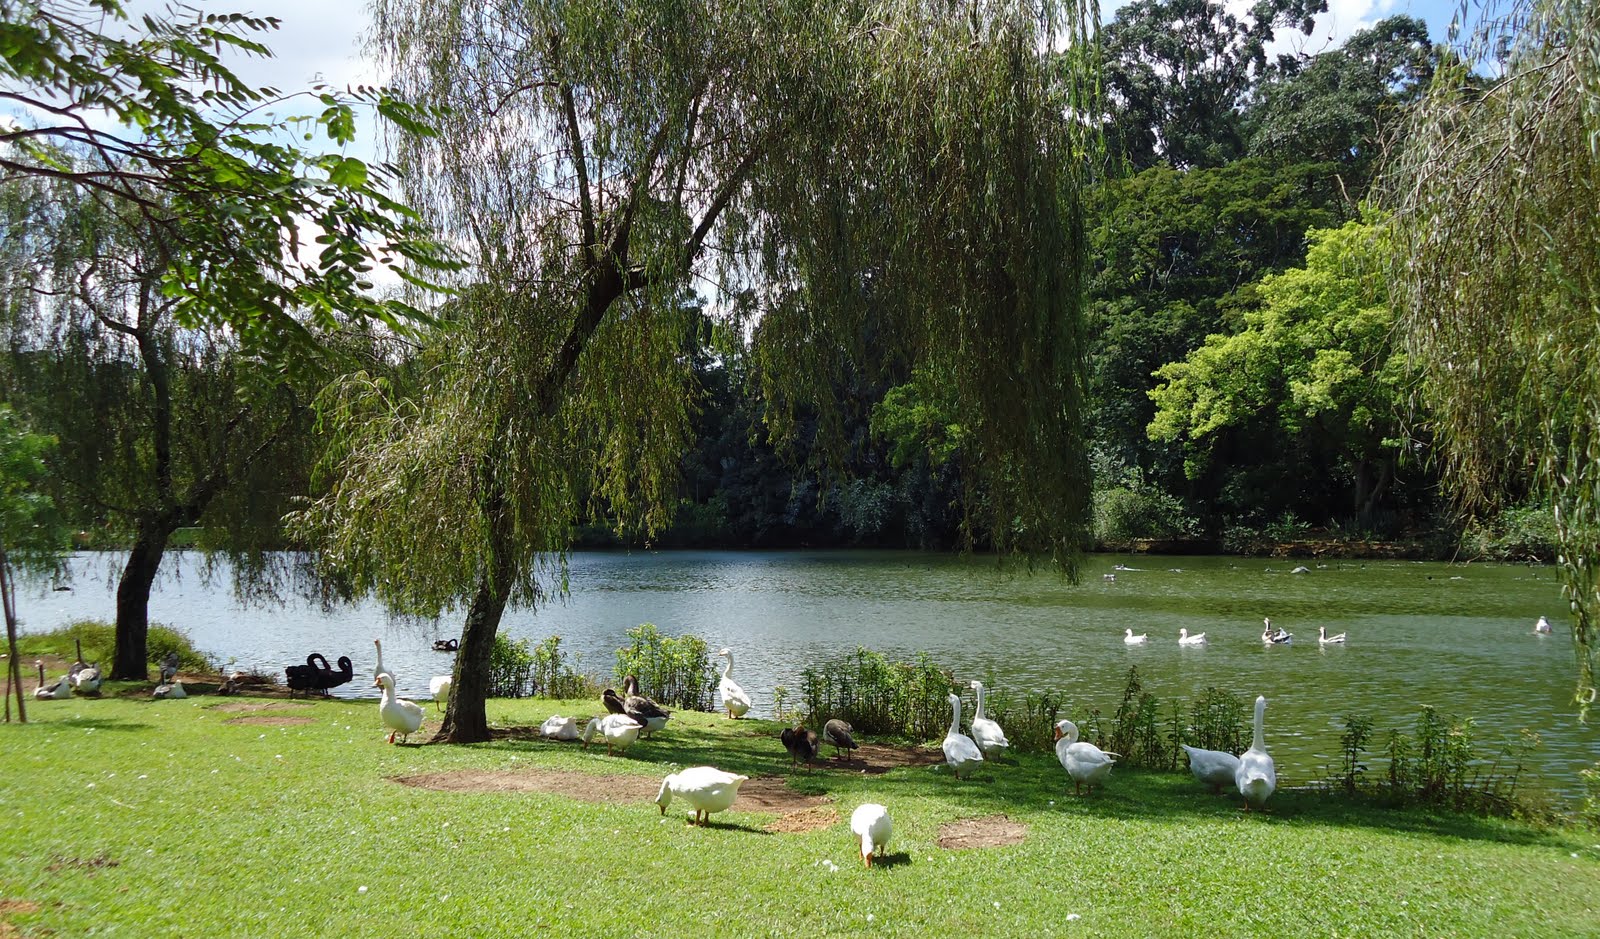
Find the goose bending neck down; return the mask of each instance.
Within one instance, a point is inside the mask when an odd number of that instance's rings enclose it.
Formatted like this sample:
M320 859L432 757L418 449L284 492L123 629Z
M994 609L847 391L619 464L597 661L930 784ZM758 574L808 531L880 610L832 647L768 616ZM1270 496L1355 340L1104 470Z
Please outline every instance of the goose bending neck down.
M729 773L709 766L698 766L668 775L662 782L655 801L663 816L674 797L682 798L696 811L689 824L707 824L712 813L728 810L736 800L740 786L747 780L747 776Z
M1239 792L1245 801L1245 810L1262 808L1275 789L1276 782L1275 763L1265 747L1264 736L1264 715L1266 700L1264 696L1258 696L1255 703L1252 745L1239 759L1239 765L1235 774L1235 781Z
M864 803L853 811L850 822L851 831L859 838L864 866L870 868L874 856L882 856L892 832L892 821L885 806L875 803Z
M973 739L959 732L961 702L958 696L952 693L947 696L953 712L952 720L942 747L946 760L953 774L959 779L971 773L984 759L983 754Z

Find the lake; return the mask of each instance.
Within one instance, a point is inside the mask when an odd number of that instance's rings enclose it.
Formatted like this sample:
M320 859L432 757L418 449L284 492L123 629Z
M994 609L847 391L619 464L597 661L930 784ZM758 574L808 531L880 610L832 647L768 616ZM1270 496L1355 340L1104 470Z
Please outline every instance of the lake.
M1571 700L1573 655L1553 568L1408 562L1307 562L1309 573L1291 574L1298 560L1097 555L1087 559L1082 583L1073 587L1052 573L999 570L992 559L889 551L577 552L570 561L570 595L541 609L508 609L501 632L533 641L557 633L586 671L608 678L627 629L649 620L669 634L691 632L735 652L734 677L755 696L757 714L770 715L774 685L797 689L805 665L864 645L903 658L924 650L962 679L989 679L1013 690L1051 690L1069 706L1115 711L1129 666L1137 665L1148 689L1166 701L1216 684L1248 700L1266 694L1268 742L1287 784L1303 782L1336 761L1343 716L1353 713L1376 720L1375 751L1389 728L1410 728L1421 704L1477 721L1476 738L1486 744L1515 740L1525 727L1543 740L1524 781L1570 797L1579 790L1578 771L1600 760L1600 730L1579 724ZM181 628L203 652L276 673L313 651L352 657L359 677L337 693L371 698L372 638L383 638L385 658L404 695L427 698L428 677L449 671L451 656L431 651L434 639L459 635L459 615L427 626L392 618L376 603L351 604L331 611L297 599L270 606L242 606L233 599L225 575L207 582L194 555L169 555L151 602L151 620ZM25 588L18 603L25 631L43 631L85 616L111 620L117 555L74 555L71 593ZM1259 638L1263 616L1297 634L1292 645L1264 647ZM1317 626L1350 633L1345 646L1318 647ZM1179 648L1178 628L1209 634L1207 646ZM1532 623L1543 613L1558 627L1554 636L1535 636ZM1151 636L1143 647L1123 644L1123 629Z

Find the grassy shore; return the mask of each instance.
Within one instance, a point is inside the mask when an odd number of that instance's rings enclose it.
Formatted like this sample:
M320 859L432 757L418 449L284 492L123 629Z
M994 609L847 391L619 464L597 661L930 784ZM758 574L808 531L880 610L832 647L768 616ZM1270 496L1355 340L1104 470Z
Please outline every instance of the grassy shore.
M1513 822L1384 810L1307 793L1279 792L1268 815L1241 813L1236 798L1211 796L1186 777L1117 771L1102 795L1076 799L1053 757L1029 755L990 765L964 783L935 766L907 766L876 775L820 768L792 771L773 724L682 713L667 730L620 756L518 736L470 747L387 745L373 702L288 702L206 696L162 702L115 696L29 703L30 724L0 727L0 936L168 935L243 936L772 936L776 935L1253 936L1594 936L1600 922L1600 836L1588 831L1538 829ZM796 815L732 810L705 829L685 828L681 802L664 818L640 796L673 765L711 764L755 777L787 776L789 789L830 800ZM864 871L846 820L863 801L885 802L895 819L888 865ZM958 850L939 847L941 825L960 819L1004 814L1027 829L1021 844ZM491 702L493 721L527 728L552 713L592 715L589 702ZM550 780L599 802L514 786ZM429 773L449 791L398 784L394 778Z

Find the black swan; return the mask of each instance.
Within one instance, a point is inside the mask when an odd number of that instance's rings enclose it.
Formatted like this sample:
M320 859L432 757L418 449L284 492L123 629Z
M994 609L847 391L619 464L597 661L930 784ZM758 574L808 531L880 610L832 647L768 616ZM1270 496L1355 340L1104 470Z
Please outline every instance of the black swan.
M295 691L305 692L320 691L325 696L329 696L329 689L349 682L353 676L353 664L348 656L340 656L338 660L339 671L331 669L326 658L321 653L313 653L307 656L306 665L293 665L285 667L286 679L292 696Z

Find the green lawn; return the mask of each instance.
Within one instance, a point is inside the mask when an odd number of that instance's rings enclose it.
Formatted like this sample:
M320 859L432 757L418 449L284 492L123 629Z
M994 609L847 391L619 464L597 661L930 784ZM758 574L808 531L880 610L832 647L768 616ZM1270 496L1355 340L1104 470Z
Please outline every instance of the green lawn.
M1237 799L1212 797L1187 778L1117 771L1100 797L1076 799L1054 757L1039 755L985 767L971 783L954 781L941 767L906 768L875 776L819 770L792 774L793 787L833 798L841 819L825 831L768 834L773 815L729 811L704 830L684 827L681 803L663 820L652 803L598 804L537 792L443 792L397 785L390 777L426 772L539 768L662 777L670 763L715 765L754 776L790 774L774 724L689 713L621 757L535 740L507 740L477 747L389 746L372 703L317 701L301 710L259 712L312 718L296 727L226 722L241 715L213 708L236 699L201 697L162 702L111 698L29 703L30 724L0 728L0 936L491 936L531 934L574 936L964 935L1101 936L1595 935L1600 932L1600 834L1467 818L1384 811L1306 794L1279 792L1270 816L1241 814ZM939 826L951 820L1003 812L1029 828L1021 845L957 851L937 847ZM846 819L862 801L883 801L895 820L890 865L863 871ZM527 726L552 713L592 715L592 703L491 702L493 720Z

